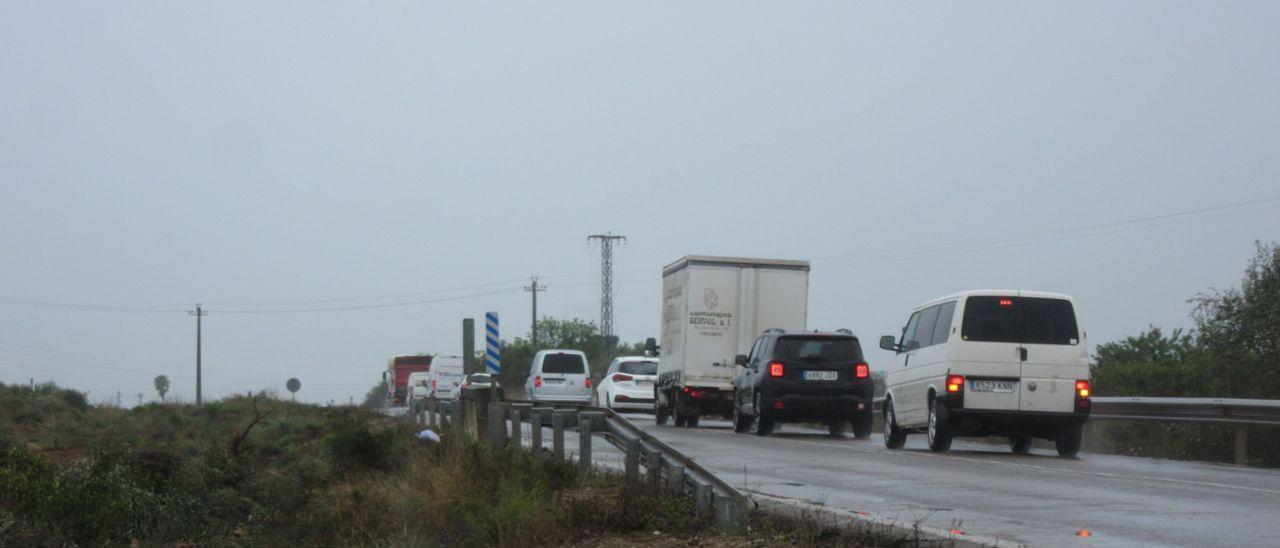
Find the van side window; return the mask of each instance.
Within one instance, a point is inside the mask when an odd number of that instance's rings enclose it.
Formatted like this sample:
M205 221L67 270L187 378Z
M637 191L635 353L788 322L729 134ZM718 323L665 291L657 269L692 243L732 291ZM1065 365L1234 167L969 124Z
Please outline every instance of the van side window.
M920 348L930 346L935 325L939 312L939 306L932 306L921 311L918 325L914 337L909 339L907 343L909 349Z
M907 324L904 328L903 335L901 339L900 345L905 352L917 348L912 343L915 339L917 328L921 314L921 312L917 311L910 318Z
M941 305L938 316L936 325L931 340L931 344L939 344L947 342L951 330L954 311L956 304L954 301Z

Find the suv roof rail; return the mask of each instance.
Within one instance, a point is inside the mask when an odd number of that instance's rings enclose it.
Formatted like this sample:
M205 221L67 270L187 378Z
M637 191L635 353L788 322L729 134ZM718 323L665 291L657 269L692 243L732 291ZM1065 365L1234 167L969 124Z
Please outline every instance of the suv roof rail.
M846 334L849 335L853 335L853 333L850 329L846 328L841 328L834 330L838 333Z
M775 333L783 333L787 332L784 329L776 327L772 327L767 329L762 333L766 334Z

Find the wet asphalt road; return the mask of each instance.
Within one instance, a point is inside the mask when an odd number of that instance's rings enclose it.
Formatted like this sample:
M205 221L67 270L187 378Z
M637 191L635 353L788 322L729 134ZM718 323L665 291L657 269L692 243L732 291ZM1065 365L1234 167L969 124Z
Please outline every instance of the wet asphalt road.
M651 415L635 414L627 418L741 489L869 514L909 524L915 523L1036 546L1280 546L1280 471L1213 464L1170 461L1083 453L1077 459L1062 459L1051 451L1034 450L1031 455L1014 455L1006 448L957 440L948 454L929 453L922 435L910 435L905 450L887 451L878 433L868 440L830 438L823 432L787 425L768 437L733 433L728 422L707 420L694 429L655 425ZM1076 536L1080 529L1091 531L1091 538Z

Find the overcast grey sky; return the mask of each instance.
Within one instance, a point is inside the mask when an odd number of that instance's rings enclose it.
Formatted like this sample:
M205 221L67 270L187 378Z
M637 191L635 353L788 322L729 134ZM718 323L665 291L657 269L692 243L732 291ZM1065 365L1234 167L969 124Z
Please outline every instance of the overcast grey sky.
M0 10L0 382L51 381L87 391L95 402L119 392L153 398L152 377L168 373L176 396L193 399L194 302L209 303L205 327L206 394L215 397L303 380L300 400L360 399L394 353L460 353L460 319L499 310L506 338L529 331L527 276L544 276L539 309L550 316L598 319L598 254L585 235L608 230L629 237L617 251L616 326L624 341L658 334L660 268L686 253L813 259L809 327L855 329L877 370L889 363L874 339L897 330L914 304L967 287L1006 287L1060 291L1075 295L1092 345L1157 326L1188 326L1189 296L1237 283L1256 240L1280 240L1280 37L1276 2L749 3L745 2L379 2L64 3L10 1ZM232 312L393 304L444 298L450 301L351 311L245 314ZM1245 203L1256 204L1086 230L1052 231ZM105 310L17 304L16 299L114 307Z

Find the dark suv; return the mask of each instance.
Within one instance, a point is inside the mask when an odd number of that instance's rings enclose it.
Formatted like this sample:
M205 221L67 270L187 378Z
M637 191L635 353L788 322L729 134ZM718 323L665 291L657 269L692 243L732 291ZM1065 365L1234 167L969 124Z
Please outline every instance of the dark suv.
M845 329L835 332L788 332L771 328L756 340L750 356L737 355L734 384L734 430L740 433L754 430L757 435L769 435L777 422L805 422L826 424L832 436L842 436L851 423L857 439L869 437L872 429L873 403L873 382L858 339Z

